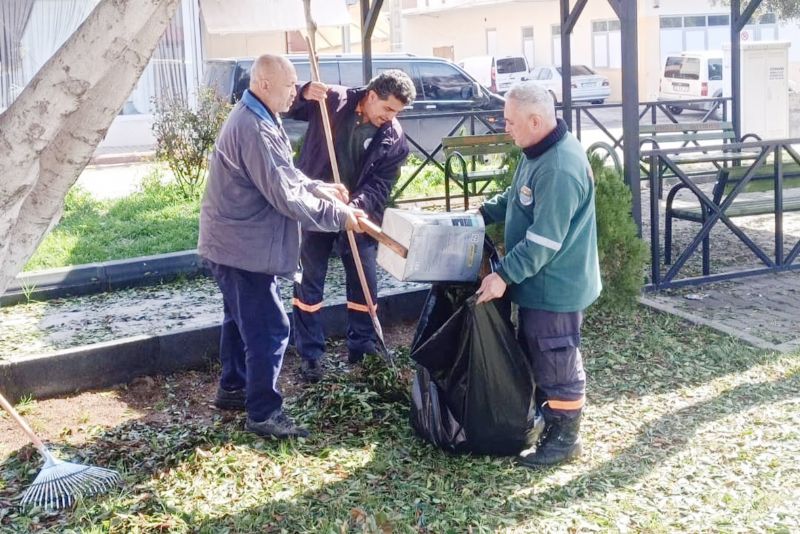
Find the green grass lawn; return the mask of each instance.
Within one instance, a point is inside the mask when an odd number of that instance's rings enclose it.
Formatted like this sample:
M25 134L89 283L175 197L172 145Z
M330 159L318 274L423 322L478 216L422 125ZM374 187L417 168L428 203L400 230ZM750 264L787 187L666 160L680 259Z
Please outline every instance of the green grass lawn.
M94 442L80 449L80 460L122 470L126 487L108 496L83 502L67 514L0 512L0 529L6 532L258 532L797 532L800 527L800 466L800 356L765 353L707 329L690 326L674 318L640 309L632 316L590 313L586 321L584 354L588 378L588 401L583 432L585 454L579 463L538 471L517 467L512 459L447 455L415 437L408 423L407 370L397 375L372 368L368 374L336 373L291 401L290 409L315 431L309 439L291 442L263 441L241 431L242 421L217 419L208 426L189 422L179 393L167 389L162 400L170 421L158 424L135 422L97 433ZM14 494L37 473L39 462L15 454L0 467L0 500ZM72 457L77 451L63 447L59 454Z
M26 266L25 271L44 269L193 249L196 247L198 232L199 198L186 199L175 184L162 185L155 179L145 180L141 190L121 199L109 200L97 200L81 188L72 188L66 199L64 213L59 223L45 238Z
M144 180L141 190L121 199L97 200L84 190L76 187L67 194L63 217L42 242L23 270L30 271L195 249L197 244L200 198L185 199L176 183L162 184L157 173ZM404 197L424 198L444 194L443 174L429 164L404 193ZM403 169L403 176L408 177L420 162L413 157ZM402 177L397 184L405 182Z

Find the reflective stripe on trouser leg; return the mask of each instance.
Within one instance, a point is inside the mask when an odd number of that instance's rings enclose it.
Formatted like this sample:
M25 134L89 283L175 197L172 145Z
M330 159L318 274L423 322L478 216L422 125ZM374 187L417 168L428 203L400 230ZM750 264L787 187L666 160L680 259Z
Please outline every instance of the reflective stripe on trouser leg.
M323 326L319 311L322 306L325 279L327 272L329 258L337 233L303 232L301 247L301 266L303 270L301 282L294 285L294 294L292 318L294 341L298 354L304 359L319 359L325 352L325 340Z
M537 401L545 412L550 411L572 416L578 415L585 402L585 377L580 350L580 330L582 319L582 312L568 312L564 313L520 308L520 341L531 362L537 389Z
M229 316L236 325L244 347L244 365L246 376L246 408L249 417L255 421L263 421L282 406L282 398L276 386L289 336L289 321L280 298L276 276L246 271L207 261L228 306ZM228 354L221 357L239 359L234 365L241 365L241 354Z
M343 244L341 239L339 245L342 250L342 259L346 275L346 285L348 316L347 345L349 350L364 353L375 353L376 336L374 327L367 307L354 261L345 236ZM377 309L377 279L376 272L377 242L369 236L357 234L356 239L367 282L374 304Z

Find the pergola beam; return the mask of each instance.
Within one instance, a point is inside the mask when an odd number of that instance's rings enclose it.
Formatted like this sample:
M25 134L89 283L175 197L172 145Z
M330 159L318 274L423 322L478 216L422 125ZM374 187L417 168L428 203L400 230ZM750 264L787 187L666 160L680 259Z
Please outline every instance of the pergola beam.
M564 120L571 131L572 127L572 119L571 70L568 68L571 64L571 32L584 9L588 0L577 0L575 7L570 9L569 0L560 0L561 61L562 69L561 75L562 79L562 115Z
M641 201L639 160L640 156L639 133L639 88L638 65L638 1L609 0L619 18L621 31L621 59L622 81L623 157L625 181L632 193L632 216L637 223L641 234Z
M362 52L363 78L365 85L372 78L372 52L371 41L374 29L381 9L383 5L383 0L373 0L370 5L370 0L360 0L361 11L362 43Z
M731 59L731 70L732 122L735 135L738 141L742 136L741 126L741 32L744 27L750 20L753 14L763 1L761 0L750 0L743 13L741 10L741 0L731 0L730 33Z
M569 13L565 22L564 25L570 34L574 28L575 24L581 15L586 5L588 0L578 0L576 4L571 13Z
M735 15L732 12L731 21L731 25L736 26L736 30L740 32L751 19L753 14L763 1L761 0L751 0L743 12L740 15L738 9L736 10ZM738 0L737 4L742 3ZM733 9L733 1L731 5Z

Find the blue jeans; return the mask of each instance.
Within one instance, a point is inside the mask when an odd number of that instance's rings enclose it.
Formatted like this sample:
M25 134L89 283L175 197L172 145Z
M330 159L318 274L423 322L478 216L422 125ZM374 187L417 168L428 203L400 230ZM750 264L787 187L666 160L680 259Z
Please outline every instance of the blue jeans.
M220 357L222 368L220 387L226 390L246 389L246 406L248 417L254 421L261 422L282 406L282 397L276 387L290 333L289 321L280 298L278 284L275 276L247 271L206 261L223 295L224 313L220 339Z
M304 232L302 238L301 253L302 281L294 286L293 315L294 341L299 355L304 359L317 360L323 355L325 348L325 338L320 313L323 301L325 281L329 258L335 247L342 260L346 276L347 313L348 320L347 345L349 350L364 353L375 353L376 336L363 293L348 240L345 232L334 233ZM356 235L356 241L373 303L377 306L377 276L376 272L377 242L367 235Z

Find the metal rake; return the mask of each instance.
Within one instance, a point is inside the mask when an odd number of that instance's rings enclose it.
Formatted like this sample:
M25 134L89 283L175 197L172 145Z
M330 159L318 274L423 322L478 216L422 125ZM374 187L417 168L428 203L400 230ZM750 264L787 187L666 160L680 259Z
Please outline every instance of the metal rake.
M77 497L102 493L120 482L120 475L115 471L108 469L62 461L53 456L21 416L0 393L0 403L30 439L46 462L32 484L24 493L21 499L21 506L38 506L47 510L67 507L73 505Z

